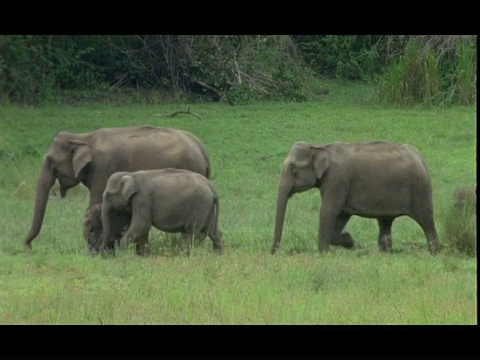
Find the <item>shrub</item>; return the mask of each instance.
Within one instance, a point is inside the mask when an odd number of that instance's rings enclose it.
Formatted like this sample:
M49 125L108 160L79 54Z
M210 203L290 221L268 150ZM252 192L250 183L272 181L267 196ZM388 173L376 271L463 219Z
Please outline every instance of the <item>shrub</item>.
M474 256L476 253L477 238L476 233L476 205L475 205L469 203L459 208L452 206L447 213L444 220L444 228L445 234L442 242L447 251L458 252L470 256Z
M296 43L309 67L319 75L334 77L338 79L355 80L362 80L367 79L381 68L383 60L380 52L381 48L375 46L382 37L378 35L293 35L292 37Z

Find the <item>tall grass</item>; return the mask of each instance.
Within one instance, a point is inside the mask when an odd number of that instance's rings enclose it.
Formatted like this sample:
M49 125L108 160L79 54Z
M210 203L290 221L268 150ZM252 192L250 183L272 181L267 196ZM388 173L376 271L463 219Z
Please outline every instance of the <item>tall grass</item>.
M461 102L461 103L468 104L474 103L476 99L477 77L477 58L476 49L470 44L463 42L459 42L457 45L458 62L457 63L457 80L455 88L456 93Z
M334 247L328 254L317 254L320 199L319 192L315 190L296 195L289 202L281 248L275 257L269 254L272 238L276 196L281 166L293 141L300 140L322 143L383 139L413 144L419 149L428 165L432 179L436 222L442 244L449 232L444 221L455 188L476 183L475 158L476 150L475 107L423 108L393 108L368 105L372 93L370 87L329 84L330 94L318 103L265 102L233 107L225 104L189 104L205 120L200 121L188 116L157 118L154 114L171 112L189 105L183 104L117 106L94 104L74 107L53 105L38 108L0 107L1 142L0 173L0 285L0 323L79 324L444 324L473 324L477 323L476 258L446 251L434 257L429 255L426 240L420 226L405 216L393 223L393 255L382 254L377 251L377 223L373 220L354 217L346 226L360 247L352 251ZM42 230L31 251L25 251L23 241L31 222L35 189L42 158L55 134L60 130L81 132L103 127L135 125L147 123L185 129L195 133L204 142L211 157L212 179L220 195L220 228L224 235L225 255L214 254L208 238L187 257L177 251L179 236L168 236L153 229L150 234L151 255L144 258L136 256L132 248L122 248L111 258L89 258L82 234L82 218L88 204L88 192L81 185L71 189L64 200L52 195L49 201Z
M379 102L399 105L418 104L428 104L432 105L457 103L462 104L474 104L476 95L476 42L472 37L464 36L412 36L407 39L403 52L390 63L384 74L380 76L377 85L377 93L376 97Z

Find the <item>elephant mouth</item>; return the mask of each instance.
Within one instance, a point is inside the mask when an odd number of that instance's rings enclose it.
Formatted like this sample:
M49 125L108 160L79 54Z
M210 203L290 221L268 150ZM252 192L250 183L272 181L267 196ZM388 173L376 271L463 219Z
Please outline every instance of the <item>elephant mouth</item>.
M67 184L63 183L65 182L59 181L60 185L60 192L61 198L65 198L67 191L71 188L75 186L76 186L76 184L72 185Z
M66 194L66 193L69 188L61 185L60 188L60 192L61 198L65 198Z
M289 192L287 196L289 197L289 198L295 194L304 192L309 190L313 187L312 186L303 184L295 184Z

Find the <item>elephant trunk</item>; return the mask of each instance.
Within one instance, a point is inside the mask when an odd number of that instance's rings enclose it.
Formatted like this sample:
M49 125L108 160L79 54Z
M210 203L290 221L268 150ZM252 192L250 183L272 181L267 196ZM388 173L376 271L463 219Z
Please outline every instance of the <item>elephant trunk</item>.
M106 249L111 247L112 244L110 244L111 237L110 214L111 210L107 200L104 197L101 209L102 229L102 236L98 240L99 244L97 246L98 251L102 252Z
M288 199L292 188L292 184L287 180L283 180L279 188L277 199L276 215L274 232L273 241L271 252L272 255L277 251L280 245L283 227L286 210Z
M55 182L56 178L53 173L50 164L47 159L44 159L43 164L41 170L40 176L37 183L35 205L34 214L32 224L29 232L25 239L25 245L29 248L31 248L31 243L33 240L40 232L45 213L49 192L53 186Z

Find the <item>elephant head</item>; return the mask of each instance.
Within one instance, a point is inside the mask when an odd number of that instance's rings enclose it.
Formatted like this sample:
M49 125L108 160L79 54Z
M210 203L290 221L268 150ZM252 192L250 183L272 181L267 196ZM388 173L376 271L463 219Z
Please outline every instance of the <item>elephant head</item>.
M101 215L102 203L89 206L84 217L84 238L87 243L88 250L91 255L96 254L98 251L102 241L102 234L103 229ZM112 245L115 240L118 244L125 231L127 230L131 220L131 213L128 211L118 212L109 215L110 225L109 223L110 232L109 236L112 236Z
M114 246L112 239L116 234L111 232L116 230L112 228L112 218L120 217L124 214L129 214L131 206L131 198L138 190L138 186L134 178L127 172L117 172L110 177L103 195L103 199L101 212L102 224L102 233L101 242L98 247L100 251Z
M274 236L274 242L271 250L272 254L276 252L280 244L284 221L288 199L294 194L308 190L320 186L320 182L324 176L329 167L330 163L328 152L328 147L324 145L316 145L304 142L296 142L290 149L288 156L283 165L280 184L278 191Z
M32 224L29 232L25 240L25 245L31 249L31 242L40 232L46 208L49 192L57 179L60 184L60 192L62 197L65 197L67 190L72 187L85 180L86 176L86 167L92 160L92 155L91 150L86 139L79 135L65 132L60 132L53 140L49 150L44 157L40 175L37 184L34 214Z

